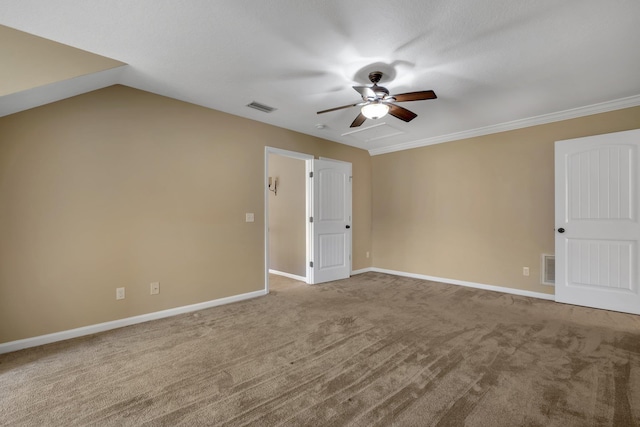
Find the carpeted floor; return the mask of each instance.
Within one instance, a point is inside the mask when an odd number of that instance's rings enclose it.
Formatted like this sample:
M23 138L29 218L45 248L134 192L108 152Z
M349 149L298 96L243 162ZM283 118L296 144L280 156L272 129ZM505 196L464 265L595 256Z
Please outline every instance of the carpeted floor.
M104 425L117 426L140 425L373 426L640 426L640 317L560 304L542 300L367 272L347 280L312 286L274 276L270 296L133 326L66 342L0 355L0 425L39 426Z

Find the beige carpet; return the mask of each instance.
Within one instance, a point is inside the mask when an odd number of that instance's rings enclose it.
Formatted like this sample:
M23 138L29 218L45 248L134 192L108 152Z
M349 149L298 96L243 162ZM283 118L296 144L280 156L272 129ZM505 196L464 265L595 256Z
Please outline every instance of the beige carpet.
M368 272L350 279L312 287L288 279L274 278L270 296L125 328L72 341L0 355L0 424L37 426L104 425L118 426L139 425L373 426L631 426L640 424L640 317L560 304L547 301Z

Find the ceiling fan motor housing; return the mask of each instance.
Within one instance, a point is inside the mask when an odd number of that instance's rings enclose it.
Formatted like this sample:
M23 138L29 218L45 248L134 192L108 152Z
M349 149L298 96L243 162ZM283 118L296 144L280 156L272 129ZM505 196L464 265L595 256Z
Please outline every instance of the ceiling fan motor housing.
M376 71L369 74L369 78L373 85L371 88L375 95L375 99L371 99L371 97L367 97L365 100L373 101L377 99L380 100L385 98L389 96L389 91L384 87L376 85L380 80L383 74L382 72Z
M389 96L389 91L385 88L380 86L374 85L372 88L375 94L377 99L382 99L388 96Z

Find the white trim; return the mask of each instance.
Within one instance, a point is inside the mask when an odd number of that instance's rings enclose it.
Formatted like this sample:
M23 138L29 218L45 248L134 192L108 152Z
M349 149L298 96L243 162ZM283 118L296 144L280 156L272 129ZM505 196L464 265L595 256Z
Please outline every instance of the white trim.
M305 266L306 278L305 282L312 285L314 277L314 269L309 265L312 260L313 252L313 244L312 225L308 219L313 215L312 204L312 178L310 178L310 174L313 170L313 162L314 158L305 160L305 233L306 237L305 248Z
M221 298L214 300L155 312L87 326L45 335L0 344L0 354L7 353L23 349L47 344L93 334L132 325L160 319L177 315L241 301L258 297L268 294L263 290L252 292Z
M120 83L123 70L128 67L125 63L124 65L98 72L84 75L14 93L0 97L0 117L12 114L68 98Z
M640 95L636 95L620 99L562 111L542 115L464 131L438 136L423 139L390 146L368 150L371 156L417 148L447 142L491 134L513 130L570 119L632 107L640 106Z
M334 159L320 156L319 155L318 160L321 160L333 162L344 164L352 164L351 162L339 160Z
M355 275L363 274L368 272L372 272L374 271L372 267L369 267L361 269L352 271L351 274L352 276Z
M314 159L314 156L309 154L301 153L272 147L266 146L265 150L267 154L273 154L297 159L306 160Z
M555 299L554 295L505 287L477 283L431 276L377 268L373 267L370 271L400 276L444 283L468 287L511 294L554 301Z
M0 344L0 354L7 353L20 350L106 331L123 327L191 312L263 296L268 293L266 289L214 300L141 315L64 331ZM530 297L554 301L553 295L529 291L444 278L385 269L371 267L352 271L352 275L375 272L457 285ZM273 270L268 271L298 280L305 281L301 276L291 275Z
M271 269L269 269L269 273L272 274L281 276L285 277L304 282L306 283L306 278L302 276L292 274Z

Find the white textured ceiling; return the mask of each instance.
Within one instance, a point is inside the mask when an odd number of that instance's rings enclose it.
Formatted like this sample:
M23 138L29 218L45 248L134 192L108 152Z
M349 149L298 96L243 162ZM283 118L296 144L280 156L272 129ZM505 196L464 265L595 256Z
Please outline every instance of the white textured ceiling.
M482 0L396 0L0 0L0 24L128 63L120 78L123 84L312 135L377 152L388 151L564 117L640 104L640 0ZM316 116L316 111L359 101L359 95L350 86L368 84L367 73L378 69L389 75L382 83L393 93L433 89L439 99L401 103L419 116L408 124L389 116L377 121L367 120L362 128L377 125L388 132L377 137L375 128L367 131L367 138L345 135L358 112L356 107ZM269 115L246 107L252 100L278 108Z

